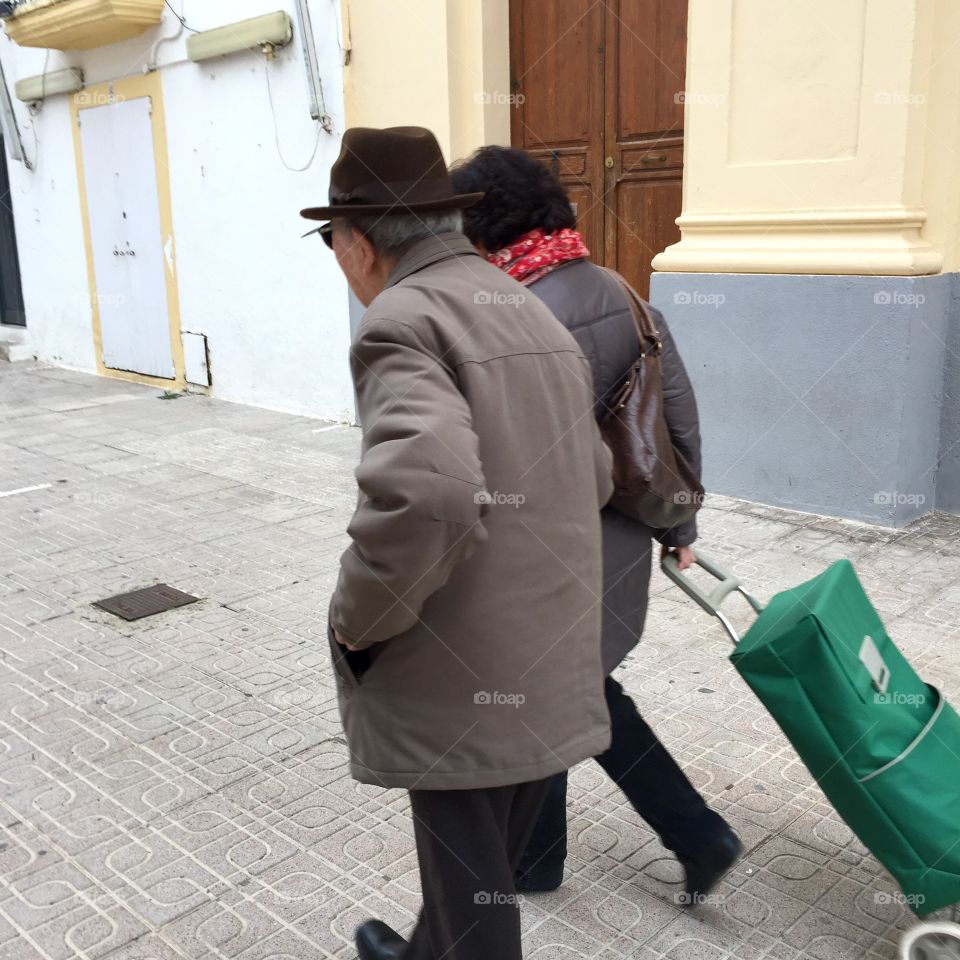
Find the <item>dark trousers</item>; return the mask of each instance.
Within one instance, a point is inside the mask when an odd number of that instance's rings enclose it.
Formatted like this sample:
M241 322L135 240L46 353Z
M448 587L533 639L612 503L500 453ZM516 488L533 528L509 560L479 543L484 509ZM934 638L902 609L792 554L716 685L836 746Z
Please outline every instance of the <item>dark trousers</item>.
M639 713L633 701L625 694L621 685L608 676L605 682L605 693L612 723L612 743L607 751L595 759L621 789L636 811L659 835L662 843L682 861L693 859L701 849L719 836L727 828L724 819L709 808ZM551 780L543 807L521 863L520 870L531 875L561 873L567 850L566 796L568 774L562 773Z
M411 790L410 795L423 895L423 909L402 960L521 960L520 920L513 878L550 784L549 780L485 789L439 791Z

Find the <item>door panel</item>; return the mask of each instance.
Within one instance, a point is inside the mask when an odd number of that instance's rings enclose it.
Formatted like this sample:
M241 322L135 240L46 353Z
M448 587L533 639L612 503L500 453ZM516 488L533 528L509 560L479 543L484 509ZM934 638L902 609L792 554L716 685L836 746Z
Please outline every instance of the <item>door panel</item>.
M683 96L685 77L687 3L683 0L609 0L592 6L589 0L511 0L511 59L514 93L523 94L523 105L514 111L512 144L531 151L559 174L577 205L578 223L596 262L616 267L647 297L652 257L680 238L675 219L680 215L683 156Z
M642 297L649 298L650 259L674 241L678 230L675 223L681 200L681 184L675 179L623 179L617 184L617 234L614 240L617 253L617 269L628 279Z
M172 379L176 377L169 319L167 287L154 153L150 97L141 97L84 109L79 115L95 279L105 367Z
M524 90L531 89L536 95L526 97L521 114L530 147L542 142L557 146L563 144L587 144L592 138L591 113L596 107L594 84L589 82L590 74L595 74L596 50L601 41L602 20L591 0L528 0L518 6L521 23L522 46L519 51L519 75L513 78L522 83Z
M602 58L604 15L602 6L591 0L511 0L511 92L520 96L512 114L512 143L540 158L564 182L577 206L578 225L590 250L595 251L602 245L604 213L602 199L604 174L602 146L603 75Z
M606 153L615 159L606 179L607 210L605 252L608 262L616 265L643 297L648 297L652 258L681 237L674 221L681 213L683 110L686 40L686 3L681 0L610 0L606 21L609 53L606 60L607 87L605 125Z
M616 105L615 127L617 140L649 137L657 132L683 136L683 98L676 95L683 93L686 49L686 2L674 0L609 0L608 28L615 36L612 98Z

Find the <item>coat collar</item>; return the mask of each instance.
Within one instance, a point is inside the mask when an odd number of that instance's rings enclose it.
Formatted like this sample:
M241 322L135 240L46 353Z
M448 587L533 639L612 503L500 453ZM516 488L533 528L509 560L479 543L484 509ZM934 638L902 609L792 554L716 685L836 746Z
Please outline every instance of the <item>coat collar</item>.
M478 251L461 232L446 232L420 240L400 258L387 280L385 288L389 288L414 273L426 267L445 260L466 256L479 256Z

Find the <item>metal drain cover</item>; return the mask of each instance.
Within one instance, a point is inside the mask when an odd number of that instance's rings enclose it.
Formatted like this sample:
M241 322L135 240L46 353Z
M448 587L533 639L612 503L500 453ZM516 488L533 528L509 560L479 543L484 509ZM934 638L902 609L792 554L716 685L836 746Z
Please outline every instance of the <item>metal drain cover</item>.
M152 586L93 602L93 605L129 621L133 621L198 601L200 598L185 593L165 584L157 584Z

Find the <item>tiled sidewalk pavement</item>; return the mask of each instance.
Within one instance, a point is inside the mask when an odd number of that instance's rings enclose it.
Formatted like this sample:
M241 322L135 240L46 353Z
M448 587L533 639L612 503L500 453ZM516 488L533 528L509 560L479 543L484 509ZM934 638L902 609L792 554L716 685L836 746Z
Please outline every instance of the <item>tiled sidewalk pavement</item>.
M408 930L419 896L412 836L404 794L356 785L349 777L325 648L325 611L354 498L352 469L359 448L357 430L193 396L162 402L155 390L34 365L0 366L0 492L48 484L42 489L0 498L0 954L1 960L184 960L353 957L352 931L360 920L375 915ZM624 682L703 791L734 823L750 850L711 905L686 914L673 905L680 872L593 764L581 765L573 774L570 872L560 892L527 900L523 908L526 955L543 960L893 958L899 932L912 922L887 877L832 812L777 729L728 665L723 632L657 573L647 638L623 671ZM899 533L714 498L704 513L702 549L735 569L762 599L817 572L837 556L851 557L896 638L921 671L960 703L960 523L936 516ZM89 605L95 599L160 581L203 597L203 602L129 625Z

